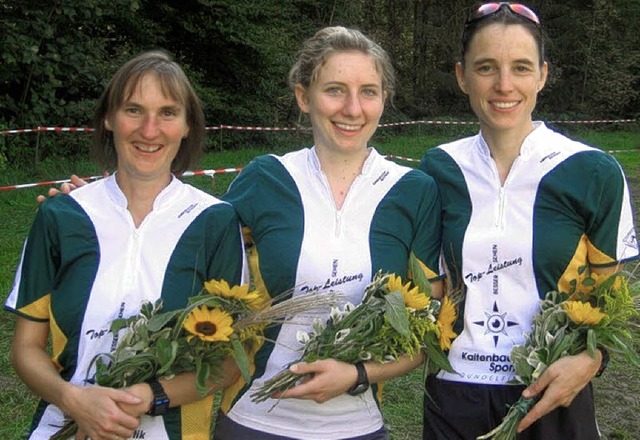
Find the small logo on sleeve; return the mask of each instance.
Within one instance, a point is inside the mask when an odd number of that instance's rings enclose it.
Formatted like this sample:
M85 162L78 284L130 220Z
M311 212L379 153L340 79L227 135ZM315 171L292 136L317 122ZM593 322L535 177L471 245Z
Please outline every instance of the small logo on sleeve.
M182 211L178 216L178 218L180 218L184 215L188 214L189 213L199 205L197 203L193 203L195 204L192 204Z
M561 153L559 152L553 152L543 157L540 161L540 163L541 163L548 159L550 160L554 158L555 157Z
M634 228L630 228L632 229L627 233L623 239L623 243L627 246L632 248L638 250L638 243L637 236L636 232Z
M373 183L373 185L375 185L379 182L380 182L384 181L389 174L389 171L385 171L381 173Z

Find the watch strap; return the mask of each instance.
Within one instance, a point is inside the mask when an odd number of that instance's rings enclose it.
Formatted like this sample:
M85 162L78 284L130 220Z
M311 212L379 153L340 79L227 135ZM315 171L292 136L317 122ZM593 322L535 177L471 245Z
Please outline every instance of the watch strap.
M169 407L170 400L159 381L155 377L146 382L151 388L153 395L153 399L150 408L146 414L153 416L160 416L165 414Z
M597 348L600 350L602 355L601 364L595 376L595 377L599 377L603 374L606 369L608 365L610 360L610 356L607 350L601 347Z
M366 391L369 387L369 382L365 366L364 366L363 362L357 362L355 365L357 372L357 378L356 383L346 392L351 395L355 396L360 394Z

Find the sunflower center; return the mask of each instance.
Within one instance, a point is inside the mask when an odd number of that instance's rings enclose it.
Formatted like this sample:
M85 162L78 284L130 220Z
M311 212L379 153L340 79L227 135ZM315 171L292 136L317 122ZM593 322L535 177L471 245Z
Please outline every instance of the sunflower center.
M209 321L204 321L206 322L198 322L195 327L196 331L200 334L207 335L205 336L210 336L215 334L217 329L216 325L214 323Z

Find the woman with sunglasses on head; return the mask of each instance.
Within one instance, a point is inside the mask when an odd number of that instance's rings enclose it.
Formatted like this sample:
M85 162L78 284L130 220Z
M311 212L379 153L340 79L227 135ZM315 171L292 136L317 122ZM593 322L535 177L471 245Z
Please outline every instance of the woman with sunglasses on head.
M412 251L431 271L431 278L436 280L440 243L440 206L435 182L423 173L388 161L368 144L377 127L386 101L393 97L394 75L389 57L383 49L359 31L342 27L329 27L321 30L305 42L289 77L299 108L310 117L314 146L280 156L270 155L255 158L239 175L224 198L235 206L242 223L250 228L255 245L248 254L252 276L271 294L293 289L293 293L314 292L319 296L334 289L347 297L343 299L357 305L362 301L365 287L379 270L407 277L409 255ZM373 362L350 364L330 359L293 365L290 370L310 377L303 383L261 403L252 402L251 396L266 381L299 359L301 345L296 339L296 332L310 328L314 316L295 316L290 323L266 331L268 340L255 355L253 381L246 386L242 380L224 394L214 436L218 440L247 440L336 439L379 440L388 438L375 394L376 384L409 371L422 362L421 356L380 364Z
M522 344L543 297L550 290L569 291L570 282L577 279L579 268L587 265L596 273L615 272L623 262L638 258L630 197L622 170L611 156L561 135L532 119L538 93L544 87L548 71L540 22L534 11L520 4L490 3L480 6L465 25L462 37L462 57L455 67L456 78L480 121L480 134L429 150L420 167L435 179L441 192L443 229L442 248L452 287L462 287L465 297L449 358L456 374L442 372L426 379L423 439L474 439L497 426L513 403L521 396L541 398L519 424L520 439L599 439L590 380L606 365L606 354L597 349L595 359L586 352L562 358L547 369L536 382L527 388L507 384L515 375L509 356L513 344Z

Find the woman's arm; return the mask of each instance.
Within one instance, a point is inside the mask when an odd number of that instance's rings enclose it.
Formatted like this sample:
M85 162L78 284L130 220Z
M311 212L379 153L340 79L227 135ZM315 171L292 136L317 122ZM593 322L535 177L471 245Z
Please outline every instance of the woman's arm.
M18 316L11 352L11 360L18 375L29 388L44 400L59 407L64 413L70 415L77 423L81 432L95 440L112 439L116 436L126 438L130 437L139 424L139 420L125 413L117 405L122 403L135 404L139 403L139 398L124 391L101 387L81 387L65 381L59 374L46 349L49 332L49 323L32 321Z
M169 379L160 377L159 381L170 401L169 407L175 407L194 402L203 398L198 392L196 388L196 377L195 373L184 373ZM133 385L124 390L140 398L140 402L136 404L121 403L120 407L129 414L137 417L149 411L153 397L153 393L151 387L147 382ZM222 366L223 376L216 381L210 380L208 383L209 391L207 395L211 395L220 390L231 385L239 378L240 374L239 370L235 361L232 357L228 357L224 362Z
M296 398L313 400L318 403L324 403L330 399L345 393L357 383L357 370L355 365L342 362L332 359L326 359L310 363L302 362L292 365L289 369L294 373L302 375L311 375L311 379L280 394L275 394L273 398ZM421 364L424 359L422 352L412 358L403 355L396 361L382 364L375 362L364 362L365 368L370 383L379 383L403 375Z
M602 358L601 350L596 350L596 355L594 359L585 351L577 355L563 357L549 366L539 378L523 391L523 396L529 398L543 393L541 398L521 421L518 427L518 432L522 432L540 418L559 407L568 407L579 392L593 379L600 369ZM591 272L599 274L612 274L622 270L621 264L610 267L592 267Z

